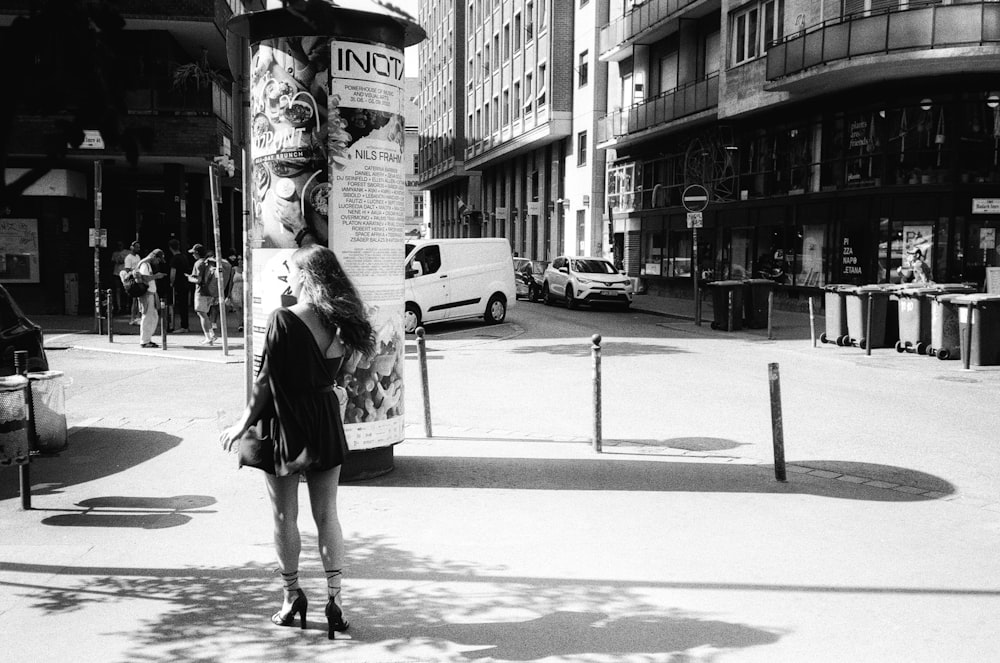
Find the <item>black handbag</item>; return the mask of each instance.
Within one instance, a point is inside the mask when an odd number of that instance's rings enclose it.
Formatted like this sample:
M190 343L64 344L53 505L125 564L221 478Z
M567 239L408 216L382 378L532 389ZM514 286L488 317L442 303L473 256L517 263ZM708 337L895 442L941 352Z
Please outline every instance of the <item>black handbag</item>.
M238 441L238 467L253 467L274 474L274 442L270 437L261 433L262 425L259 421L247 429Z

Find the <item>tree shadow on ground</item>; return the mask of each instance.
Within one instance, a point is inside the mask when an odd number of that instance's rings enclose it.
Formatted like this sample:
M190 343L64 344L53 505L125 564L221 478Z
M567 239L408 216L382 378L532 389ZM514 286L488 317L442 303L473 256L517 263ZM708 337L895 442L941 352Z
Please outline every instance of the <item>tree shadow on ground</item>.
M129 611L142 616L122 621L122 631L105 631L101 637L128 638L124 661L195 661L327 660L353 656L369 660L467 661L481 659L523 661L552 657L574 661L606 661L609 656L646 657L656 654L730 651L777 642L783 634L769 629L727 622L650 600L647 592L651 583L504 577L501 570L421 556L375 536L349 541L344 601L352 628L333 642L327 641L324 613L325 576L315 560L315 536L303 536L305 555L299 578L310 599L307 629L274 627L268 620L280 602L280 583L274 570L255 562L239 568L100 568L81 566L0 563L4 581L23 610L35 611L57 628L61 620L78 620L90 615ZM59 574L56 582L41 586L17 582L18 576Z
M931 500L941 496L896 491L827 477L790 473L787 482L776 482L770 466L689 461L679 462L654 462L630 459L618 449L618 453L609 453L590 459L497 458L434 456L410 456L397 458L394 472L368 481L365 485L387 487L436 487L527 490L606 490L664 492L802 494L841 499L898 502ZM836 474L849 474L867 479L892 476L907 480L893 482L947 495L954 492L954 486L939 477L899 467L855 463L849 472L840 469ZM802 461L806 468L821 464L827 467L840 466L837 461Z
M155 458L180 444L182 438L156 430L88 427L70 430L67 448L58 454L47 454L32 457L30 470L33 495L52 495L61 493L65 487L92 481L122 472ZM19 493L18 473L14 471L0 472L0 500L16 497Z

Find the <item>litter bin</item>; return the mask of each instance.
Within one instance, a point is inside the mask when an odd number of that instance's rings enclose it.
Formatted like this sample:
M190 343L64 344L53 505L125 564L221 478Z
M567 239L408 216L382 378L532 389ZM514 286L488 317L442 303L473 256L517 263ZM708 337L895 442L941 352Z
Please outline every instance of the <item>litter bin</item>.
M877 348L886 347L886 334L889 305L889 290L876 284L845 288L845 303L847 311L848 337L844 344L854 345L861 348ZM872 302L871 338L867 338L868 328L868 301L870 297Z
M28 384L27 379L21 376L15 375L11 376L0 377L0 467L29 462L29 448L26 424L27 420L27 411L25 405L25 388Z
M972 305L971 316L971 345L969 349L969 364L979 366L1000 365L1000 295L981 293L959 295L951 301L958 307L959 336L962 341L962 352L966 351L965 345L966 329L969 323L969 306Z
M847 312L845 301L846 290L855 286L847 284L829 284L824 287L825 330L820 336L820 341L824 343L835 343L841 347L848 339Z
M710 325L712 329L728 331L742 330L743 320L743 295L744 285L742 281L734 280L722 280L706 284L712 290L713 312L713 321ZM730 293L732 304L732 310L730 310ZM732 323L732 329L730 329L730 319Z
M768 279L745 279L743 283L745 287L744 296L744 308L745 326L749 328L766 328L768 324L768 300L775 283Z
M953 300L963 295L959 293L946 293L936 295L931 298L931 341L926 353L930 356L936 356L939 360L957 359L961 358L961 338L959 334L958 307Z
M901 288L896 293L898 300L899 338L894 347L899 352L915 352L919 354L926 354L932 345L933 309L934 298L938 295L950 293L972 293L974 289L963 284L931 284Z
M59 452L67 447L67 424L65 410L65 384L63 371L50 370L39 372L28 372L27 377L31 383L32 399L31 403L35 434L32 450L47 453Z

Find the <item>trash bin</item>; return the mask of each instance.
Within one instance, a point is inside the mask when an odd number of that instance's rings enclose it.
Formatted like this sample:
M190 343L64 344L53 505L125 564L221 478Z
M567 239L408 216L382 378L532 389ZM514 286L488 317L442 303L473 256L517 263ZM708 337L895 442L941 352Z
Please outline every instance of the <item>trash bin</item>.
M886 347L887 343L887 333L886 335L890 291L876 284L845 288L845 303L847 311L848 337L844 344L854 345L861 348L877 348ZM871 339L867 338L868 328L868 301L870 297L872 302Z
M952 301L958 308L959 334L962 344L962 352L966 351L965 345L966 329L969 323L969 306L972 305L971 318L972 327L971 336L971 345L969 349L969 364L979 366L1000 365L1000 294L974 293L957 296Z
M21 376L16 375L0 377L0 467L29 462L29 448L26 424L27 412L25 405L25 388L28 384L27 379Z
M713 300L713 321L710 326L714 329L728 331L742 330L743 320L743 295L744 285L742 281L734 280L723 280L708 283L707 287L711 288ZM730 310L730 294L732 294L732 310ZM732 323L732 329L730 329L730 319Z
M944 293L931 297L931 341L926 353L930 356L936 356L939 360L957 359L961 358L961 338L959 334L958 307L954 302L955 298L962 297L962 293Z
M65 409L65 383L63 371L50 370L39 372L29 372L27 376L31 383L32 397L31 404L35 435L31 450L47 453L59 452L67 447L67 425Z
M820 336L820 341L824 343L835 343L841 347L848 339L847 313L845 301L846 289L855 287L847 284L829 284L824 287L825 331Z
M768 279L745 279L743 283L745 287L744 294L744 323L747 328L766 328L768 324L768 300L775 283Z
M932 346L933 312L935 296L952 293L972 293L975 289L964 284L925 284L918 286L911 286L899 289L896 293L898 305L899 339L894 346L898 352L915 352L919 354L926 354Z

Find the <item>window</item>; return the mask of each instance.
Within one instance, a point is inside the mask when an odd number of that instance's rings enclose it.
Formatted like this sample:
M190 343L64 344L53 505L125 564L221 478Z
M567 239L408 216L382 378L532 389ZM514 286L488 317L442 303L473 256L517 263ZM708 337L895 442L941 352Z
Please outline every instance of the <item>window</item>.
M503 93L502 120L503 124L506 125L510 123L510 94L508 90L504 90Z
M533 89L532 85L533 81L532 74L528 73L525 78L525 105L524 109L526 114L531 113L533 106Z
M520 118L520 105L521 101L520 94L520 83L515 82L513 85L513 107L514 119Z
M784 15L784 0L765 0L751 5L732 16L732 41L733 45L732 60L733 64L739 64L758 57L765 52L769 44L783 37Z
M508 60L511 55L511 42L510 25L508 24L503 27L503 56L504 60Z
M526 23L525 27L526 39L533 39L534 4L533 2L528 2L525 9L526 15Z
M585 166L587 162L587 131L578 132L577 139L577 166Z
M501 51L500 50L500 38L499 33L495 33L493 37L494 68L499 68L500 64Z
M589 68L588 59L589 51L584 51L579 55L578 72L578 87L585 87L588 83L588 66Z
M519 52L521 45L521 32L522 28L521 21L521 14L517 13L514 17L513 40L513 48L514 52Z
M546 104L546 92L547 80L546 76L547 66L544 62L538 65L538 85L537 104L540 108Z
M424 213L424 198L422 193L413 196L413 215L417 217L422 217Z

